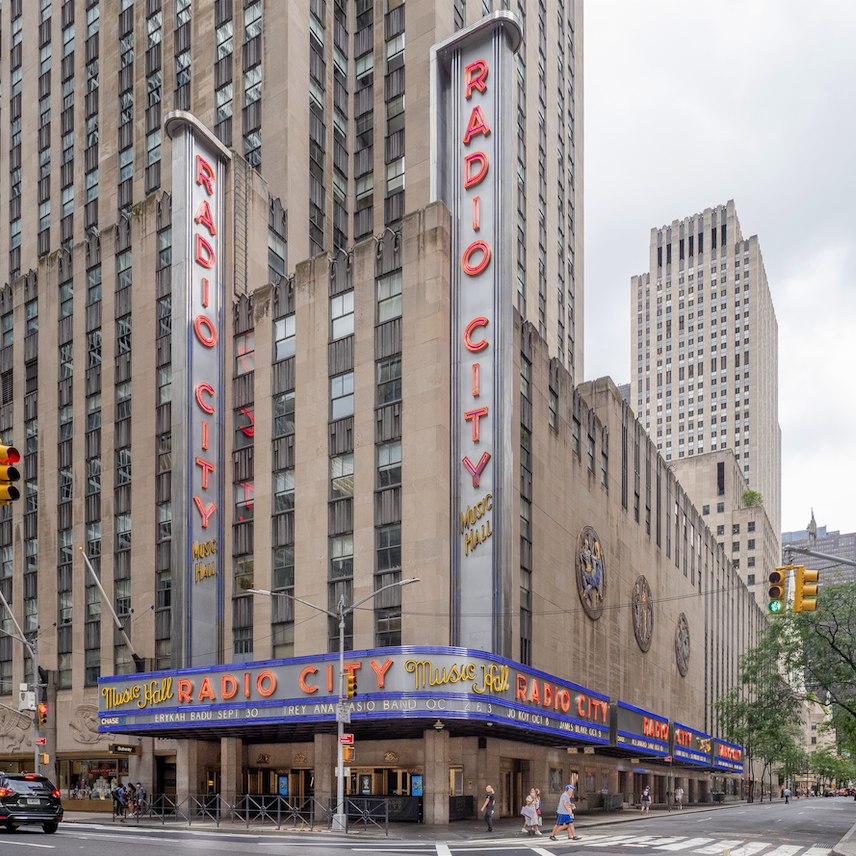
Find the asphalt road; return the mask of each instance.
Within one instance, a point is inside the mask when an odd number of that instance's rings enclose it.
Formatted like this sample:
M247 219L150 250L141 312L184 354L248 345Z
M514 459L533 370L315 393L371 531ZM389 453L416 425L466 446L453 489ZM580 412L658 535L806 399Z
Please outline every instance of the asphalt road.
M367 838L357 833L344 840L321 834L226 832L177 828L118 827L110 824L64 823L55 835L46 835L38 828L22 828L14 833L0 832L0 856L14 856L18 853L99 856L196 856L236 856L268 854L323 856L334 854L416 856L476 856L500 852L505 856L562 856L579 853L634 854L697 854L701 856L723 856L727 848L733 856L828 856L829 850L856 821L856 801L844 798L830 798L745 806L707 812L677 812L640 817L630 822L580 828L581 841L549 841L547 834L535 839L501 832L490 838L478 832L470 840L425 840L419 827L397 827L398 840Z

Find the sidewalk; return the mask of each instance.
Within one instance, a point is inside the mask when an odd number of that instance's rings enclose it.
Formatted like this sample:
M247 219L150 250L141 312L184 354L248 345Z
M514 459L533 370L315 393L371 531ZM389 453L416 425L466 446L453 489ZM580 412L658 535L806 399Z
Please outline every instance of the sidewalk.
M364 833L361 826L352 828L348 835L374 840L430 842L484 840L490 838L525 837L522 832L523 817L495 819L493 835L488 833L482 817L478 819L454 821L447 825L434 825L411 823L390 823L388 839L381 829L371 827ZM108 813L66 811L63 823L107 825L122 828L167 828L173 830L182 828L198 832L229 834L239 832L278 836L285 834L298 834L318 836L341 836L322 826L313 830L288 827L277 829L270 823L221 822L219 826L210 821L167 820L143 819L138 823L134 817L123 822ZM642 815L638 807L611 812L588 812L577 816L575 827L579 835L584 835L585 830L635 821L648 817L660 820L695 813L727 810L736 807L746 807L746 802L737 801L723 804L710 803L687 806L680 810L675 808L670 812L664 807L653 807L649 815ZM551 830L555 815L545 814L542 829L545 840ZM842 856L856 856L856 840L851 853L842 853Z

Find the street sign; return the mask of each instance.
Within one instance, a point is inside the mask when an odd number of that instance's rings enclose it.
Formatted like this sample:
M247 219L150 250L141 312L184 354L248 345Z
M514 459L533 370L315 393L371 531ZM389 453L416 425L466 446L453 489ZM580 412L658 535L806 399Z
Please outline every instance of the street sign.
M336 713L336 721L346 724L350 724L351 720L350 715L350 709L347 705L339 703L341 704L337 704Z
M351 769L349 766L343 766L343 777L349 777ZM339 772L339 768L337 766L334 770L334 776L338 777Z
M354 734L348 734L342 733L339 738L339 742L342 744L353 745L354 743Z
M666 756L664 759L665 762L672 763L673 759L673 757L671 756Z
M46 744L46 738L42 737L35 739L35 744L39 746L45 746Z

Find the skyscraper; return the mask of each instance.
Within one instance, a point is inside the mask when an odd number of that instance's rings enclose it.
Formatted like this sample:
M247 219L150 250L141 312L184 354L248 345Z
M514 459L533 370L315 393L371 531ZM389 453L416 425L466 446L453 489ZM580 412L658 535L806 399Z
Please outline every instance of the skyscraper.
M733 200L651 231L649 272L631 278L631 310L635 323L632 346L631 404L635 405L638 417L697 505L720 505L725 492L724 476L713 467L711 478L700 478L695 489L688 487L689 473L699 470L695 457L715 451L732 451L749 489L759 492L778 545L781 535L781 433L778 420L778 327L757 235L744 239Z
M43 731L57 785L82 808L105 806L111 778L141 780L151 793L219 792L231 806L243 792L331 798L345 714L359 743L348 791L424 799L424 819L443 822L492 777L504 811L516 813L522 783L579 781L595 806L605 786L629 799L641 780L611 754L581 751L607 745L625 759L652 749L651 784L666 792L668 739L677 736L688 794L703 801L715 776L740 775L743 752L718 740L709 702L734 682L739 654L758 635L759 612L709 531L607 381L582 385L581 3L546 0L494 10L489 2L241 2L44 0L2 6L0 32L11 35L0 64L10 136L1 156L10 176L10 219L0 232L10 282L0 291L0 437L22 448L22 500L0 510L0 585L25 635L37 634L52 718ZM0 639L0 687L7 700L35 665L18 642ZM9 710L0 743L6 769L32 764L27 727ZM344 673L360 679L358 697L339 708ZM632 745L610 746L612 710ZM449 98L457 118L439 114L435 98ZM444 122L449 148L432 161ZM128 753L111 755L109 740L119 734Z

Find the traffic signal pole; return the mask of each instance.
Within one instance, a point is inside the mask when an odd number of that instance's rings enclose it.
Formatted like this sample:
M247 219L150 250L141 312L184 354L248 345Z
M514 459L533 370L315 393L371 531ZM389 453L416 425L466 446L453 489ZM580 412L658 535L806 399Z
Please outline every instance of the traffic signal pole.
M12 638L23 643L31 651L33 662L33 687L36 698L36 709L33 713L34 733L34 773L39 774L39 713L38 708L40 692L38 665L38 646L36 636L31 642L26 639L20 627L1 590L0 591L0 601L11 619L19 635L7 634Z

